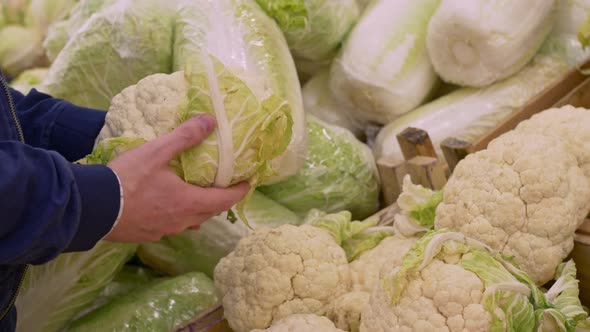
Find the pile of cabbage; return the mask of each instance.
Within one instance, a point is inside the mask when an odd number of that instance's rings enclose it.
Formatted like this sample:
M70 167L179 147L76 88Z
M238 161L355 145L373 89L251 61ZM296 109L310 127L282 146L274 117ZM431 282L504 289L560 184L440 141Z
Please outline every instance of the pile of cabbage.
M70 11L76 4L78 0L3 0L0 4L0 37L3 41L0 47L0 68L4 74L11 78L15 78L24 71L39 67L43 68L49 66L50 62L43 44L52 25L68 16Z
M152 243L124 244L101 242L89 252L66 254L47 264L30 268L17 303L19 318L17 331L180 330L220 300L213 281L218 263L235 249L239 241L259 229L310 223L308 213L347 215L350 220L364 220L375 226L371 217L380 207L380 180L375 161L384 156L403 159L394 136L410 125L428 131L440 155L439 143L450 136L470 142L590 57L577 38L578 29L590 11L590 0L526 0L507 6L505 1L417 0L115 0L5 0L0 11L0 68L12 79L11 86L25 94L33 88L83 106L107 111L105 125L91 154L79 162L105 164L122 153L166 133L194 115L209 113L217 119L218 127L205 142L182 153L170 166L187 183L208 187L225 187L247 180L253 187L246 199L226 213L206 221L199 230L188 230ZM436 202L396 223L395 233L411 235L431 229ZM403 271L395 270L384 281L403 273L419 273L416 262L439 255L423 252L427 242L415 247L416 254ZM383 291L373 301L396 302L399 297L385 283ZM545 315L545 303L533 303L530 307ZM458 247L453 243L443 246L447 252ZM463 253L468 258L472 249L465 247ZM481 274L484 284L491 276ZM418 204L412 198L405 206ZM526 282L519 279L520 291ZM391 314L377 311L369 315ZM578 297L572 289L570 299Z

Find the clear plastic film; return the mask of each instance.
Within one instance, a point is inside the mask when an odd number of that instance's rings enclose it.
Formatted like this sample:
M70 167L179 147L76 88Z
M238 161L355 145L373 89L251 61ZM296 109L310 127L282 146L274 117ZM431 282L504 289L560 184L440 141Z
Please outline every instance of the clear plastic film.
M160 278L123 296L118 297L105 305L91 312L72 323L67 330L71 332L77 332L110 331L114 332L137 331L170 332L183 327L202 312L214 305L217 301L213 281L202 273L195 272L172 278Z

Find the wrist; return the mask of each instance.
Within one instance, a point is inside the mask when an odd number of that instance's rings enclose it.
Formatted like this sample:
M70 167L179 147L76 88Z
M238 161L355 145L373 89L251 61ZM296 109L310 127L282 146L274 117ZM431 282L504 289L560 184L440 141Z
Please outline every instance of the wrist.
M93 248L96 243L105 237L105 235L111 231L121 209L120 204L120 195L121 195L119 183L115 174L111 169L103 165L83 165L71 164L79 197L80 197L81 207L78 226L74 237L69 244L68 251L84 251Z
M122 183L119 176L115 170L111 168L110 169L113 173L117 181L119 187L120 197L119 210L116 218L110 230L102 239L104 239L110 235L111 233L115 228L121 219L121 218L123 214L124 204L124 192L123 188Z

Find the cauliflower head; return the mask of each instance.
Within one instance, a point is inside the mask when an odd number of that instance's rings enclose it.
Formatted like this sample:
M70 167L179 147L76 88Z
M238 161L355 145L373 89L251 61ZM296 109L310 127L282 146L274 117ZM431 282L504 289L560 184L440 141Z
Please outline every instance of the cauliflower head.
M224 308L224 314L231 328L237 332L247 332L253 329L265 329L282 318L295 314L324 314L329 303L335 298L349 291L350 287L350 273L346 254L328 232L311 225L294 226L290 225L283 225L273 229L261 228L241 239L234 251L220 261L214 272L215 287Z
M120 145L125 139L132 140L140 139L148 141L168 133L184 121L200 114L209 113L217 119L218 127L204 142L183 152L176 161L180 166L180 174L186 182L201 186L225 187L244 181L251 181L255 185L279 172L271 164L286 150L291 138L292 119L287 109L270 99L260 103L252 96L235 93L228 93L217 107L212 107L209 98L201 91L199 73L188 74L182 70L171 74L156 74L145 77L136 84L126 88L112 99L111 105L106 117L105 124L98 137L99 144L92 153L100 154L102 150L108 150L113 139ZM228 90L244 88L240 83L231 81L232 77L224 77L228 72L219 74Z
M560 108L555 108L544 111L535 115L529 119L521 122L514 131L525 133L540 134L557 137L563 140L570 150L578 160L578 164L583 171L586 177L590 180L590 110L583 108L577 108L570 105L567 105Z
M391 236L384 239L374 248L365 252L355 260L350 263L350 267L352 284L352 289L356 291L371 292L378 283L382 276L380 273L384 269L390 269L400 265L404 257L410 249L416 242L419 238L406 238L398 236Z
M551 279L557 267L573 248L575 231L588 212L588 203L590 199L590 187L575 157L562 140L551 136L523 133L512 131L492 141L486 149L468 156L458 164L445 188L443 201L436 210L435 229L447 228L459 231L467 236L474 238L507 255L513 256L518 264L539 284L543 284Z
M358 332L360 327L361 313L364 307L370 301L370 293L362 291L352 291L354 292L347 293L334 300L330 305L327 310L326 316L340 329L351 332Z
M512 331L532 331L535 325L534 308L529 301L530 289L526 284L522 283L506 269L500 261L494 258L483 244L467 238L463 234L443 231L429 233L419 240L404 259L401 267L392 268L373 291L369 302L362 310L360 332L412 331L457 332L484 332L501 329L505 326Z
M327 332L345 332L337 328L336 328L332 322L327 318L311 314L294 314L278 321L270 327L264 330L258 329L250 331L253 332Z

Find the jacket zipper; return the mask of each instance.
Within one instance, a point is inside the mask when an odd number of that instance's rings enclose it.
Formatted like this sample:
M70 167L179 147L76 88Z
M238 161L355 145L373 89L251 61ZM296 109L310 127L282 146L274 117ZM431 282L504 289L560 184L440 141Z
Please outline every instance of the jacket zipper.
M12 99L8 85L3 75L0 74L0 80L4 91L6 95L10 110L10 112L16 127L20 142L25 143L23 131L17 116L16 108ZM19 294L25 279L26 273L28 269L28 265L25 265L22 269L16 289L8 305L0 315L0 322L6 317L13 307Z
M0 316L0 321L1 321L6 317L13 307L19 294L20 290L21 289L25 279L26 273L28 269L28 265L26 265L22 268L21 272L16 290L13 295L8 305L4 310Z
M19 139L22 143L25 143L23 131L17 116L16 108L13 101L9 90L8 85L3 75L0 75L0 79L5 93L7 97L8 102L11 114L16 127L18 133Z

